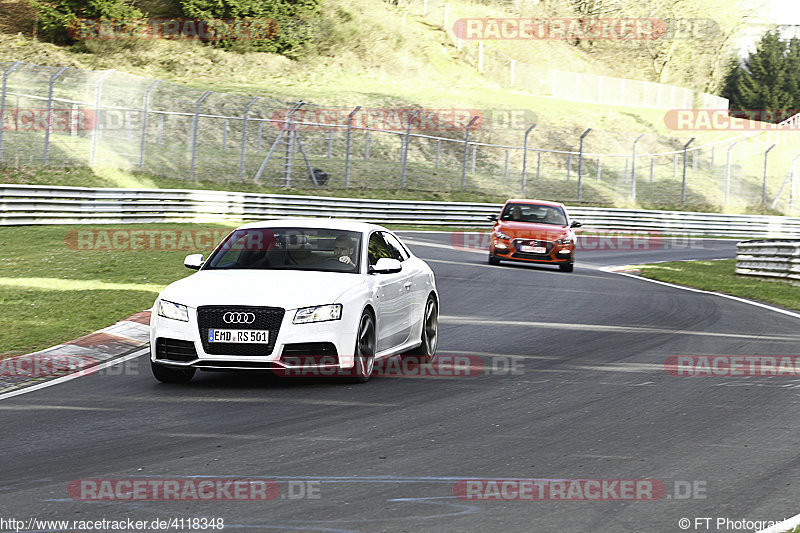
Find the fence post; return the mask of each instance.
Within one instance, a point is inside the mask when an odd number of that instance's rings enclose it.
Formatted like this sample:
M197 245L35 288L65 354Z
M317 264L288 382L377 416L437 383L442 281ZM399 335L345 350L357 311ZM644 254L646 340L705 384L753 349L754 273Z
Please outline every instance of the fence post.
M244 172L246 152L247 131L248 123L248 116L250 108L258 101L259 97L253 97L246 105L243 111L242 124L242 136L240 152L239 171L238 176L240 181L244 181Z
M350 112L347 118L346 141L345 168L345 188L349 188L350 168L351 139L352 121L355 115L361 108L361 106L356 106L353 111Z
M364 159L366 162L369 158L370 144L370 133L368 129L366 132L365 130L365 136L364 142L365 146L364 153Z
M540 152L537 152L537 167L536 180L538 181L540 180L540 176L541 158L542 152L538 151Z
M191 152L190 177L191 181L196 181L195 171L196 167L197 139L198 135L200 107L205 99L213 92L209 90L204 93L195 103L195 113L193 118L192 127Z
M654 157L651 156L650 166L650 170L649 181L651 183L653 182L654 168Z
M23 65L23 62L17 61L4 72L2 82L2 94L0 97L0 161L2 161L3 153L3 132L5 124L6 99L7 95L7 82L10 75L16 70Z
M762 204L766 204L766 192L767 172L768 153L777 145L773 144L765 151L764 156L763 176L762 185Z
M138 168L142 169L144 165L146 142L146 134L148 119L150 96L153 90L160 84L162 80L157 80L151 84L145 92L143 106L143 116L140 137L140 150Z
M725 183L724 201L724 205L727 205L729 201L730 187L730 175L731 151L734 146L739 142L734 140L729 146L727 150L726 160Z
M435 166L438 170L440 163L441 141L441 140L442 139L437 139L436 147Z
M504 172L504 180L508 180L509 162L509 150L507 147L505 150Z
M525 132L524 136L523 157L522 177L521 186L521 193L524 198L526 191L526 173L527 163L528 141L528 137L531 131L536 127L537 123L533 123ZM539 176L538 169L538 162L537 165L537 181ZM541 153L539 151L539 156Z
M601 179L601 157L597 157L596 172L596 180L598 183Z
M686 172L687 152L689 145L696 139L693 137L684 145L683 150L683 171L682 176L681 199L681 205L685 205L686 193ZM676 161L675 157L673 161Z
M68 67L62 67L50 77L48 87L47 114L47 126L45 131L45 135L43 155L43 163L47 164L49 156L49 145L53 122L53 95L54 85L57 79L66 71Z
M92 141L89 165L94 166L96 159L96 150L99 139L102 135L103 123L100 105L102 85L106 80L115 70L108 70L101 75L96 84L95 91L95 126L93 130Z
M571 173L572 157L572 153L569 153L567 159L567 167L566 180L570 182Z
M407 120L406 132L403 146L403 150L401 160L401 188L406 188L407 163L408 153L410 142L410 133L412 121L420 114L421 110L416 110Z
M464 151L463 155L462 172L461 188L464 189L466 188L466 176L467 166L469 154L469 145L470 127L478 120L479 116L473 116L470 121L466 124L465 129Z
M476 163L477 151L478 147L477 144L473 144L472 150L471 167L471 172L475 174L476 168Z
M578 174L578 202L582 201L582 181L583 159L583 147L584 139L593 129L589 128L581 135L579 143L579 151Z
M632 149L631 170L631 201L634 202L636 201L636 176L635 172L636 154L636 150L637 144L644 135L644 132L637 137L633 143Z

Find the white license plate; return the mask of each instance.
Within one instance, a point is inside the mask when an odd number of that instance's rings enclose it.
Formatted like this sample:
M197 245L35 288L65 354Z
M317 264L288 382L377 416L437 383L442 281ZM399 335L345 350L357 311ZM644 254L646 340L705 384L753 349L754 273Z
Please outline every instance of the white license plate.
M546 248L542 247L527 245L521 245L520 250L521 252L537 254L546 254Z
M209 329L208 336L208 342L212 343L219 342L226 343L269 344L269 330L242 330L220 329Z

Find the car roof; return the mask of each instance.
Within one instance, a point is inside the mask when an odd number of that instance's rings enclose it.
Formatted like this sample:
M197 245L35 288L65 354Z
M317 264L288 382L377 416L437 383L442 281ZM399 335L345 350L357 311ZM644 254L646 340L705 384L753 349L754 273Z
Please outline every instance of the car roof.
M377 230L382 231L389 231L388 229L378 225L360 221L346 219L328 218L282 218L280 219L269 219L261 221L251 222L240 226L235 229L274 228L288 227L307 228L332 229L365 233Z
M516 203L534 205L544 205L558 207L565 207L564 204L557 202L541 200L531 199L509 199L505 204L512 203Z

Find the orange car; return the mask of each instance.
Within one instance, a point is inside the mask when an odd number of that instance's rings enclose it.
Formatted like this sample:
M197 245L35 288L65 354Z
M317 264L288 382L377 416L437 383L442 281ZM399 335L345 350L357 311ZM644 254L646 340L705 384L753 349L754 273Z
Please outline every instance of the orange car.
M522 199L511 199L506 202L500 216L492 215L488 217L495 222L491 235L491 248L489 254L489 263L496 265L502 260L559 265L560 271L573 272L575 249L575 235L572 229L582 226L580 222L570 222L564 205L556 202Z

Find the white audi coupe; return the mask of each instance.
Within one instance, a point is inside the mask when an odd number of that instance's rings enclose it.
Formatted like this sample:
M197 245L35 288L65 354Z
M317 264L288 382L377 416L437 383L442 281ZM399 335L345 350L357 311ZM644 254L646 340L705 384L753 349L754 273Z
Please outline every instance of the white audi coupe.
M187 255L184 265L199 272L170 284L159 294L152 309L150 326L151 367L156 380L171 383L190 381L197 370L263 370L285 375L345 376L356 382L367 382L373 372L375 360L399 354L415 358L420 363L432 362L436 355L439 301L433 272L425 262L413 255L394 233L380 226L360 222L329 219L284 219L245 224L228 234L207 259L200 254Z

